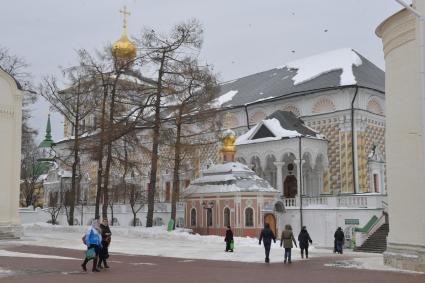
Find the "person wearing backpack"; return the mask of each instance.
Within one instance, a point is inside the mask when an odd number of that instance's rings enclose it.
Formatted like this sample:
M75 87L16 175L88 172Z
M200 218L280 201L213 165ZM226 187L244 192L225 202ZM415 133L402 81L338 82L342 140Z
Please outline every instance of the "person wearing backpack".
M84 236L83 237L83 241L87 248L84 261L81 266L84 271L87 271L86 264L91 260L93 260L93 263L92 272L97 272L101 271L97 268L98 257L101 246L101 237L99 232L98 221L94 220Z

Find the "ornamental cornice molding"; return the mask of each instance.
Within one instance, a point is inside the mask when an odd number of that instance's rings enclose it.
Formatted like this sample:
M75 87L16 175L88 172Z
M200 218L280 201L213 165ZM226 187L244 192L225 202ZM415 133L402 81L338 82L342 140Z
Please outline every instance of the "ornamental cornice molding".
M416 39L416 18L409 12L404 10L390 17L386 20L377 28L376 32L378 36L382 38L384 49L384 53L386 57L392 50Z
M13 119L15 115L14 107L13 106L0 104L0 119Z

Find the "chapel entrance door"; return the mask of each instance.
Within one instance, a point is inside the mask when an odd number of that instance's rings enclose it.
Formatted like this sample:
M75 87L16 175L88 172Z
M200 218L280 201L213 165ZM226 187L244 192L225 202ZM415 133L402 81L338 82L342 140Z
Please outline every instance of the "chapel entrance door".
M265 215L264 219L264 223L268 223L270 226L270 228L273 232L276 238L277 236L276 223L276 219L274 215L274 214L269 213Z

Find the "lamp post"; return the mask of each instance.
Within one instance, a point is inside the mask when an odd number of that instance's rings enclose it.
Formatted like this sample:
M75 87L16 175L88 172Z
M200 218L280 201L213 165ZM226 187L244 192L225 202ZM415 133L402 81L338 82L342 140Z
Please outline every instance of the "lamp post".
M425 159L425 47L424 32L425 18L420 12L413 8L408 4L401 0L394 0L405 8L415 16L418 20L418 34L419 32L418 38L419 42L420 60L420 68L421 90L421 98L422 120L421 126L422 130L422 158Z
M210 227L209 218L210 215L211 219L212 219L212 209L214 206L214 202L212 201L203 201L202 204L203 207L206 211L207 212L206 217L207 235L209 235L209 225ZM212 221L211 220L211 225L212 223Z

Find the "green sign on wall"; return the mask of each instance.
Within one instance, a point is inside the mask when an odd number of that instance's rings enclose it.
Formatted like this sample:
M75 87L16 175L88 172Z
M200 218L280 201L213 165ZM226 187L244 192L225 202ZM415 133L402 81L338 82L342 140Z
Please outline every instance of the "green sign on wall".
M345 219L345 225L359 225L359 219Z

